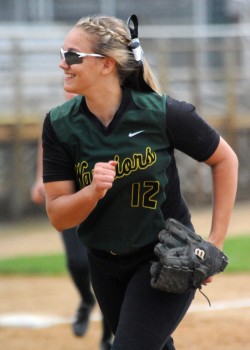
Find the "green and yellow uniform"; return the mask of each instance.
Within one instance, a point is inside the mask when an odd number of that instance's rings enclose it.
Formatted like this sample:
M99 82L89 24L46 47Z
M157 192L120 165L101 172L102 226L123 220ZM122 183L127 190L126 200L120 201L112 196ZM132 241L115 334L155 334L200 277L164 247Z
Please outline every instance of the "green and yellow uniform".
M44 160L44 182L67 180L75 180L78 189L88 186L92 180L92 170L97 162L117 161L116 176L113 186L88 217L78 228L78 234L83 243L90 248L107 251L113 251L119 254L128 254L156 241L159 231L163 228L165 219L171 217L186 223L190 221L190 214L181 193L178 173L174 157L174 148L178 149L199 161L203 161L209 158L215 150L219 142L219 135L195 112L195 108L191 105L183 102L179 102L167 96L161 96L155 93L142 93L128 89L124 89L122 102L110 125L106 129L88 109L84 97L79 96L50 111L45 120L43 134Z

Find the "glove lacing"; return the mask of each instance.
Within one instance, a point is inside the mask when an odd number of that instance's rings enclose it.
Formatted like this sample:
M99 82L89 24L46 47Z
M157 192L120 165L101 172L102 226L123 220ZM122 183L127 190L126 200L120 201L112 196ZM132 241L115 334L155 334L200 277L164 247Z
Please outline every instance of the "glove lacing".
M209 299L205 294L206 293L203 293L201 289L203 288L201 287L198 288L200 293L205 297L208 302L208 303L211 308L211 303Z

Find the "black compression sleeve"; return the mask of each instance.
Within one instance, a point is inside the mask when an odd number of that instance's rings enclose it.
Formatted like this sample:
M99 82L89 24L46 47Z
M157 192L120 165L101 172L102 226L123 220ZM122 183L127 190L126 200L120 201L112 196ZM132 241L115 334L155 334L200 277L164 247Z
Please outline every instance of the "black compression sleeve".
M188 155L198 161L205 161L212 155L218 146L220 137L217 131L210 126L203 118L198 115L194 106L185 102L181 102L167 96L167 111L166 116L167 132L170 138L172 147L177 149Z

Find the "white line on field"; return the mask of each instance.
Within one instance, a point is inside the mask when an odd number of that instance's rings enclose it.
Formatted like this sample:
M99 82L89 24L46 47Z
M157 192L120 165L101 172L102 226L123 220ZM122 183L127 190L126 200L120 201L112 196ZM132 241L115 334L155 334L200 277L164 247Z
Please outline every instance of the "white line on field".
M26 313L9 313L0 315L0 327L28 328L38 329L39 328L46 328L62 324L68 324L73 322L75 318L65 317L60 317L52 315L46 315ZM93 312L91 316L90 320L94 322L101 320L101 314L98 312Z
M0 315L0 327L28 328L36 329L41 328L46 328L62 324L68 324L73 322L74 318L67 317L61 317L50 315L43 315L27 313L9 313ZM213 311L235 309L250 307L250 299L240 299L238 300L224 301L212 302L211 307L207 304L192 304L188 312L188 313L209 312ZM101 321L101 316L100 312L96 311L91 314L91 322Z
M207 304L192 304L188 312L193 312L191 313L206 311L229 310L227 309L237 309L241 308L250 307L250 299L237 299L239 300L223 301L211 302L211 307Z

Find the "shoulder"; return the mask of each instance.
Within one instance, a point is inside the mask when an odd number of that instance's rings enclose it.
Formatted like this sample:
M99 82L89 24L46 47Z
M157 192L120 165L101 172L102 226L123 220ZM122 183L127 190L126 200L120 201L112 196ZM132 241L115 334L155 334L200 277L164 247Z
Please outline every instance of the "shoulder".
M154 111L155 110L159 110L165 113L166 111L166 96L164 95L160 95L157 93L148 93L140 92L133 90L131 90L131 96L134 102L138 107L142 109L146 109Z
M82 117L81 111L81 107L84 97L79 95L67 101L61 105L54 108L49 112L49 119L50 127L56 135L58 139L63 142L67 142L73 134L77 134L79 131L79 117Z
M195 112L196 109L195 106L190 103L184 101L180 101L171 97L172 96L167 96L166 100L167 110L169 112L171 112L178 115L182 115L189 114Z
M197 112L195 106L190 103L176 100L168 96L167 101L167 109L166 120L167 132L171 140L171 146L185 153L198 161L203 161L209 157L214 151L218 145L219 139L220 137L218 132L201 116Z
M78 113L79 110L82 102L83 97L79 95L73 98L58 106L50 110L50 118L52 123L56 121L71 115L71 116L77 113Z
M171 129L177 127L180 132L181 127L185 130L189 130L201 127L203 125L207 124L202 116L197 113L196 107L192 104L184 101L180 101L173 98L167 95L166 106L166 120L167 126Z

